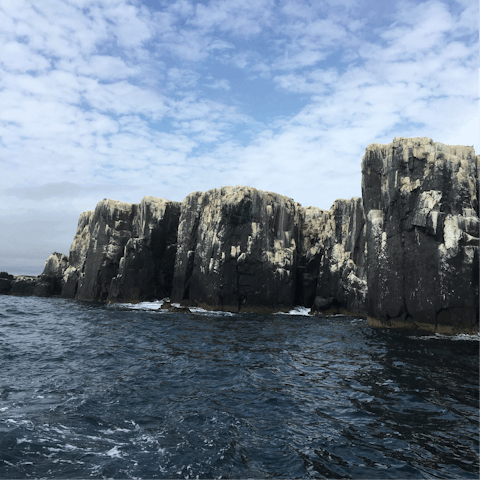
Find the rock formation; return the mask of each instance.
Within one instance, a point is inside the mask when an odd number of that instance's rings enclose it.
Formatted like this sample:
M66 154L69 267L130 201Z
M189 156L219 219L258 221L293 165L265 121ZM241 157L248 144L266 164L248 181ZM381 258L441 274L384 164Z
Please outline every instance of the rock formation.
M336 200L328 212L323 211L309 207L305 209L304 222L302 232L303 243L301 264L304 270L302 281L302 288L303 296L301 300L303 305L312 306L312 311L317 311L325 313L349 313L361 315L365 313L366 289L366 279L365 222L361 198L353 198L349 200Z
M125 246L123 257L120 261L118 273L113 279L108 299L112 301L126 301L133 302L144 300L162 299L169 296L172 288L173 275L177 246L177 236L180 213L180 203L146 196L139 205L133 221L133 237L128 240Z
M478 185L479 158L471 147L443 145L426 138L395 138L392 144L385 145L373 144L367 148L362 165L362 193L366 217L368 306L368 321L372 326L411 327L439 332L478 331L478 296L479 274L478 252L479 248Z
M478 332L479 238L479 158L471 147L449 146L424 138L397 138L389 145L372 144L367 148L362 165L362 199L336 200L329 211L302 206L290 198L248 187L226 187L191 194L181 203L146 196L139 205L103 199L94 210L81 214L68 259L59 253L48 258L43 274L37 277L15 276L0 272L0 293L43 296L56 295L90 301L133 302L171 297L172 301L214 309L263 312L287 310L296 305L311 307L312 313L348 313L368 316L368 324L383 327L403 327L440 332Z
M146 196L139 205L104 199L98 204L94 212L85 212L80 217L76 234L70 250L69 264L64 276L63 296L89 301L132 301L149 300L166 296L171 290L180 207L180 203Z
M16 275L10 275L5 272L0 272L0 294L8 294L22 296L35 295L33 296L48 297L54 295L60 295L62 291L62 279L63 273L67 266L68 262L68 257L59 253L53 253L46 261L44 270L42 274L38 276Z
M210 190L204 193L194 192L183 201L178 233L178 246L172 292L172 301L191 301L213 308L233 311L267 311L293 308L295 297L296 265L300 235L299 228L302 209L300 205L289 198L273 193L260 191L253 188L236 186Z

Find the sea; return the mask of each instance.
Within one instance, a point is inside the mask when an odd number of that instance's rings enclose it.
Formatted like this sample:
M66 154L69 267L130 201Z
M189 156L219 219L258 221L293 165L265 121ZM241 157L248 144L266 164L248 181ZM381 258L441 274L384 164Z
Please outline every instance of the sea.
M297 308L286 314L233 314L195 309L190 313L161 310L162 302L108 305L53 298L0 296L0 478L23 479L95 478L130 479L344 478L349 479L479 479L479 336L424 336L370 328L364 319L350 316L310 316L305 308Z

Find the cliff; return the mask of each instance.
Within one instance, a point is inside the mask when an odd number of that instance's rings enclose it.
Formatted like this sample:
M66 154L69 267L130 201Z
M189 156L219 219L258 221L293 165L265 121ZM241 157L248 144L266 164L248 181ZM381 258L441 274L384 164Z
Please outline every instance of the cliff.
M449 146L424 138L397 138L389 145L372 144L367 148L362 164L362 197L335 201L329 211L301 206L292 199L275 193L239 186L192 193L181 203L146 196L139 205L103 199L94 210L81 214L69 255L54 254L47 260L44 272L39 277L22 277L0 273L0 293L23 295L55 295L87 301L135 302L170 297L173 302L221 310L266 312L291 309L294 305L303 305L320 314L345 313L367 316L370 325L389 328L409 328L446 333L478 331L479 237L479 158L471 147Z
M68 266L63 276L63 285L62 296L89 301L139 301L165 297L170 295L177 241L177 232L180 209L180 203L146 196L140 204L132 204L105 199L98 204L95 210L81 214L76 233L70 251Z
M362 202L360 198L353 198L349 200L336 200L328 212L317 210L311 208L305 209L305 216L303 232L303 260L305 271L303 278L303 305L312 306L312 312L331 313L347 313L364 315L366 306L366 278L365 223Z
M479 177L479 158L471 147L443 145L426 138L395 138L392 144L384 145L373 144L367 148L362 164L362 194L366 217L368 310L368 322L375 326L417 328L437 332L478 331L479 239Z
M178 233L178 249L175 264L172 298L176 302L188 300L215 308L232 311L265 311L290 308L294 306L296 270L299 239L299 227L302 207L291 199L274 193L264 192L248 187L225 187L203 193L196 192L188 196L183 203Z

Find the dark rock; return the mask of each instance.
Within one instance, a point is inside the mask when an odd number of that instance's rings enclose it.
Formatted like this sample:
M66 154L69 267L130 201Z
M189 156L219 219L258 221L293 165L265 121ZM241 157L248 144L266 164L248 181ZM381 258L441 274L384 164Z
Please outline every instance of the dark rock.
M302 213L302 219L300 253L298 258L296 288L295 304L309 307L313 306L316 295L321 256L323 251L325 226L329 217L329 212L315 207L304 207Z
M324 313L326 306L319 307L316 298L333 299L327 306L332 308L332 313L340 312L361 315L366 315L366 282L365 221L361 198L353 198L349 200L336 200L328 212L308 207L305 211L302 233L302 255L300 263L298 284L302 286L303 296L298 303L311 307L311 312L320 311Z
M170 294L176 250L176 239L180 209L180 203L146 196L140 204L132 204L110 200L104 200L98 204L94 212L85 212L80 217L76 235L70 250L69 265L64 274L63 296L90 301L128 301L133 302L161 298Z
M8 294L11 290L13 282L13 277L14 276L10 275L8 276L12 278L11 279L5 276L0 276L0 294ZM0 275L5 273L7 272L1 272Z
M301 206L289 198L273 193L260 191L253 188L237 186L211 190L204 193L196 192L188 196L183 202L178 234L178 245L171 301L193 300L205 307L232 311L273 310L294 307L297 248L300 239L299 231Z
M390 327L416 327L423 330L451 333L458 331L478 331L478 244L479 230L478 207L478 178L479 158L471 147L442 145L426 138L396 138L392 144L385 145L373 144L368 147L362 163L362 190L366 219L368 306L368 320L371 325Z
M313 306L315 311L320 311L329 308L332 304L334 300L334 297L322 298L324 297L317 296L315 299Z
M38 276L15 275L13 280L11 289L9 293L13 295L22 296L30 296L34 295L35 289L37 285L39 278Z
M180 212L180 203L168 201L152 197L145 197L139 206L133 222L133 234L135 238L129 239L125 246L123 258L121 259L117 276L113 278L108 299L114 301L133 301L150 300L167 297L171 294L174 266L177 247L177 235Z
M168 310L171 312L189 313L191 313L190 309L186 307L180 306L170 306Z

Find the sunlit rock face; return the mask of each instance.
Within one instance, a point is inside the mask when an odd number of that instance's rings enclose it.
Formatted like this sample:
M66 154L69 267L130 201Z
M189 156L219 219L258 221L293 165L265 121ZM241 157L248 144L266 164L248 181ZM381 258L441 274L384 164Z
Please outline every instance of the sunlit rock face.
M68 267L68 258L66 255L55 252L49 256L45 263L44 269L41 275L37 277L37 283L34 290L34 295L41 296L45 296L60 295L62 291L63 286L62 282L65 272Z
M475 156L473 147L444 145L427 138L397 138L389 145L372 144L367 148L362 164L362 193L366 219L368 304L368 319L371 325L399 327L413 327L440 332L478 331L478 255L479 247L478 186L479 156Z
M247 187L237 186L192 193L183 201L178 233L178 244L171 300L197 302L209 307L233 311L264 311L290 308L294 306L297 258L300 238L299 228L302 210L301 206L288 197Z
M365 222L361 198L353 198L349 200L336 200L328 212L314 207L303 208L303 220L301 232L301 254L298 267L297 296L297 303L311 307L313 312L324 313L347 313L364 315L366 295L365 244Z
M69 265L64 274L63 296L90 301L114 300L119 301L135 301L151 299L170 291L176 247L176 234L180 209L180 203L146 196L139 205L104 199L98 204L94 212L85 212L80 217L76 234L70 250Z

